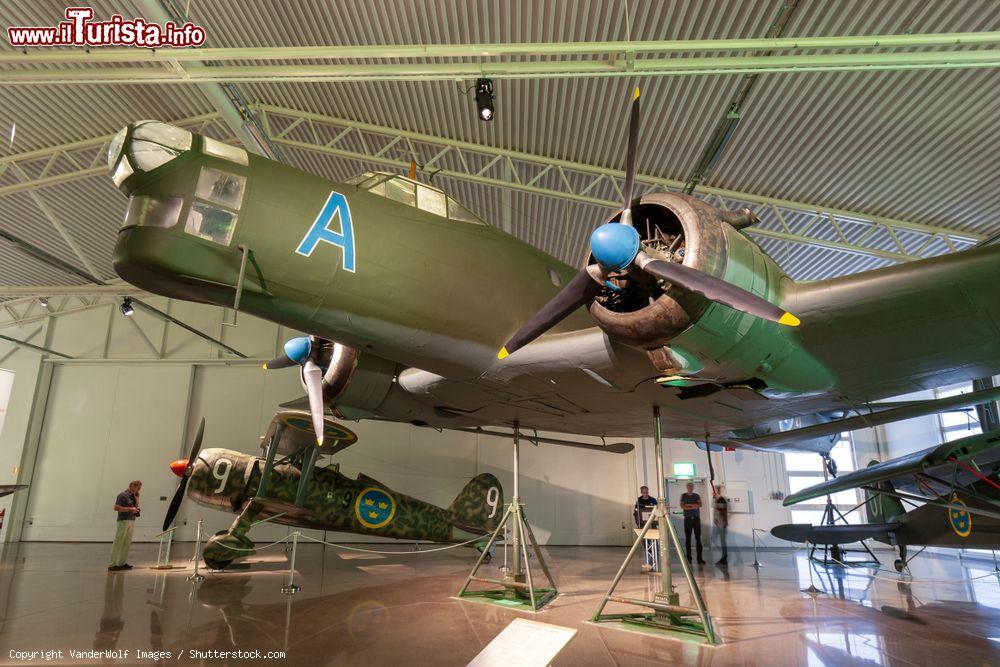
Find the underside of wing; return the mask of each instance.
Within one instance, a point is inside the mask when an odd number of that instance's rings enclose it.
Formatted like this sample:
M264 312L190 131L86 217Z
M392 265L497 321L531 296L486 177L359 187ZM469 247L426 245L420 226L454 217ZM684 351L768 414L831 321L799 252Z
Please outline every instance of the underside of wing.
M791 505L841 491L875 484L907 475L931 471L942 466L954 466L956 461L964 462L988 454L1000 446L1000 429L988 433L974 435L883 462L873 464L864 469L843 475L789 495L782 501L785 506Z
M870 539L877 539L883 541L888 541L890 535L902 526L898 523L884 523L883 524L833 525L791 524L778 525L771 529L771 534L777 538L793 542L825 545L850 543Z

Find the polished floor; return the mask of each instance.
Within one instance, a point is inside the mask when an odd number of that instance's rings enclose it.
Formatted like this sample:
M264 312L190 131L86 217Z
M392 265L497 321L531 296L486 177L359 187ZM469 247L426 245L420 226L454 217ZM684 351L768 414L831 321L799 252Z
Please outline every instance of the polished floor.
M130 560L137 568L127 573L106 573L107 544L24 543L8 545L0 557L0 664L27 664L11 651L65 651L54 664L95 661L70 658L69 651L112 650L131 652L116 664L155 664L135 658L137 650L171 652L171 659L162 663L259 664L263 659L192 657L188 650L286 652L288 665L465 665L518 615L579 630L553 665L911 665L1000 665L1000 582L990 561L944 557L917 558L909 582L890 572L854 568L845 572L810 565L802 551L762 551L759 571L750 566L752 554L732 553L727 572L707 565L696 574L725 645L712 649L689 639L665 638L587 622L626 551L620 547L557 547L545 549L562 594L544 611L534 615L493 605L453 599L474 560L468 549L400 556L358 553L311 545L299 546L295 579L303 590L293 597L279 591L288 575L286 554L279 547L260 553L248 569L211 574L200 584L188 583L190 545L176 545L178 569L166 572L149 569L156 559L156 545L134 544ZM656 581L633 566L618 593L646 597ZM825 592L814 596L799 592L812 584ZM680 586L682 604L689 599Z

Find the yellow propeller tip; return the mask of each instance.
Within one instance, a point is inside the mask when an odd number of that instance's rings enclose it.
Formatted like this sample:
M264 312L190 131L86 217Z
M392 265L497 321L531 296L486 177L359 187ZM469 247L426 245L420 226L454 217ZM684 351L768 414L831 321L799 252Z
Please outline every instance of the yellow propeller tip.
M499 351L496 357L500 360L502 360L509 356L509 354L505 346Z
M267 363L265 362L266 363L262 363L262 369L267 369Z
M633 100L638 99L640 96L640 89L637 85L634 89L634 91Z
M788 326L799 326L801 320L789 312L785 312L778 321L780 324Z

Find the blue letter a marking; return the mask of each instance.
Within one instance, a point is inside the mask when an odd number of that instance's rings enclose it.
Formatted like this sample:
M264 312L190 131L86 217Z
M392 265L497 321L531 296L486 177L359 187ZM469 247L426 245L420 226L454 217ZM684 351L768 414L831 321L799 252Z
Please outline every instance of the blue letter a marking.
M355 272L355 247L351 214L346 198L341 193L331 192L321 211L296 250L296 253L309 257L320 241L326 242L341 248L343 252L342 266L346 271ZM330 228L330 224L335 217L339 217L341 230L339 233Z

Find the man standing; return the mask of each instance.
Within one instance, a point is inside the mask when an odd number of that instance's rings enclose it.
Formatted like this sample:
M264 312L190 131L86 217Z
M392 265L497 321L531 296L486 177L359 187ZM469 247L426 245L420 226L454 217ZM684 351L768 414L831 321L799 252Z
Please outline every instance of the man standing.
M702 506L700 495L694 492L694 484L690 482L686 484L687 492L681 495L680 503L684 516L685 548L687 560L691 562L691 546L690 542L692 530L695 534L697 559L698 564L705 564L701 539L701 533L700 510Z
M640 495L637 499L634 508L634 517L636 526L641 528L645 522L643 518L643 510L657 505L657 500L649 495L648 487L644 485L640 487Z
M722 556L715 565L724 566L728 564L727 558L728 554L727 549L728 507L728 500L724 494L724 486L717 487L714 502L714 522L715 526L718 531L722 552Z
M111 560L108 571L130 570L133 566L126 562L133 534L135 517L139 516L139 492L142 486L142 481L136 480L131 482L126 490L117 495L114 510L118 513L116 533L111 554Z

